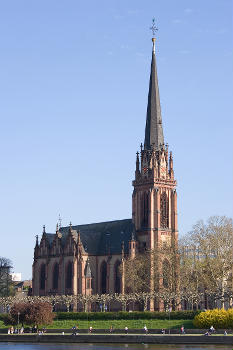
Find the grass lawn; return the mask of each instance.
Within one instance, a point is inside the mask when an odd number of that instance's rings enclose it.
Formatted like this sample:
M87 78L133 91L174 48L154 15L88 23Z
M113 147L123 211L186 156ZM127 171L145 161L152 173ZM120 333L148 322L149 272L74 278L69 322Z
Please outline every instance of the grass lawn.
M96 320L92 321L86 320L55 320L52 325L49 325L45 328L50 329L70 329L74 326L78 325L79 329L87 329L91 326L96 329L109 329L111 325L116 329L124 329L126 325L129 329L143 329L144 325L146 325L148 329L159 329L166 328L164 329L175 328L180 328L182 324L187 329L194 328L192 320L157 320L156 319L150 320L142 320ZM10 326L5 326L1 320L0 322L0 328L7 328Z
M159 329L166 328L164 329L173 328L180 328L182 324L186 328L194 328L192 320L169 320L155 320L157 319L149 320L142 320L95 320L91 321L87 320L55 320L52 325L51 325L46 328L62 329L71 328L76 325L78 325L79 329L86 329L91 326L96 329L109 329L111 325L116 329L124 329L126 325L129 329L143 329L145 324L149 329Z

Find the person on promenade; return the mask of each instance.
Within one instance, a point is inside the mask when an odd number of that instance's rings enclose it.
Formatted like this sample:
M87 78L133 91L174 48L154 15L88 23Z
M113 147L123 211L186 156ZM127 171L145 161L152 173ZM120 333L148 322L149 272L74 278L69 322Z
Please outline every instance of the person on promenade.
M224 334L225 337L227 335L227 331L225 329Z
M93 333L92 332L93 329L91 325L89 328L89 333Z
M109 330L111 334L113 331L113 326L111 325Z
M147 336L148 333L148 329L146 325L144 325L144 331Z
M214 325L212 325L209 330L210 333L214 333L215 332L215 328L212 326Z
M185 334L185 330L183 324L181 327L181 334Z
M125 330L125 334L128 334L128 327L126 325Z
M162 334L165 334L165 330L164 327L161 331Z

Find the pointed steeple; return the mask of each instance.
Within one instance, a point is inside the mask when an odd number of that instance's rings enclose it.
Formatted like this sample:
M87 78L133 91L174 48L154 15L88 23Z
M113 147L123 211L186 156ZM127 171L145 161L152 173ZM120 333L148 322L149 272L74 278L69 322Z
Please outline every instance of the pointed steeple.
M164 143L163 129L162 124L162 120L160 102L158 82L156 63L155 52L155 37L152 38L153 46L152 55L151 68L149 88L148 99L146 124L145 133L144 149L149 150L154 147L157 149L161 147Z

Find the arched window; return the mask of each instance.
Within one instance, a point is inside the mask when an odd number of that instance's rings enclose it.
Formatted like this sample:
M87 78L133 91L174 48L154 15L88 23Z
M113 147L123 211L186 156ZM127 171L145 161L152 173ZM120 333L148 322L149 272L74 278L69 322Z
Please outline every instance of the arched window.
M170 273L171 273L170 269L170 265L168 261L168 260L165 259L163 262L163 286L164 288L168 288L169 287L171 278Z
M169 226L169 207L168 198L166 192L163 192L161 195L160 205L161 219L160 218L161 223L161 227L164 228L168 228Z
M55 263L53 271L53 289L58 289L59 272L59 264L57 263Z
M142 226L147 226L148 224L148 219L149 203L149 198L148 193L144 192L146 193L143 193L142 201L141 205L142 211Z
M68 262L66 272L66 287L67 289L71 289L72 287L72 262Z
M120 261L117 261L114 266L114 287L115 293L120 293L121 281L120 270L119 272Z
M43 290L45 289L45 264L42 264L40 270L40 289Z
M107 289L107 263L104 261L101 266L101 293L104 294L106 293Z

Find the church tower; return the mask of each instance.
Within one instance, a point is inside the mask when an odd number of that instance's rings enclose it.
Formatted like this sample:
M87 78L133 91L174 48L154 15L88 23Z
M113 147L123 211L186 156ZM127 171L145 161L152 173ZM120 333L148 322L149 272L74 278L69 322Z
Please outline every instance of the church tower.
M166 246L177 248L178 238L177 213L177 203L176 180L174 179L173 160L172 152L168 152L168 145L164 143L164 139L162 121L158 83L155 52L155 44L156 38L152 38L153 45L149 88L144 146L141 143L141 152L137 152L135 178L133 182L132 211L132 216L138 243L138 250L142 251L145 249L152 252ZM162 289L163 284L162 271L159 278L153 278L153 265L151 262L151 274L150 291L158 291ZM165 306L160 303L162 302L151 300L150 307L151 312L155 309L160 310ZM162 270L163 262L159 263L157 268Z

